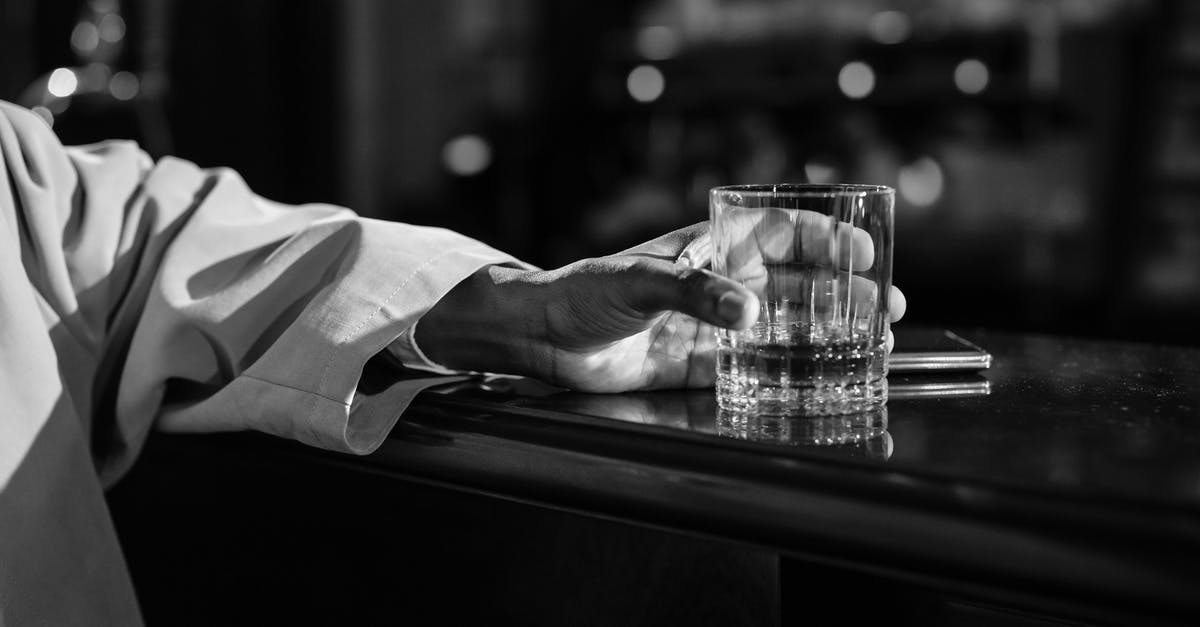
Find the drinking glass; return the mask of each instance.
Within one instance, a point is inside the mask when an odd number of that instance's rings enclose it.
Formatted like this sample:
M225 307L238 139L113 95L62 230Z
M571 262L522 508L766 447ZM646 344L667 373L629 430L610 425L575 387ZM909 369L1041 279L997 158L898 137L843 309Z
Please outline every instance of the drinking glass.
M887 362L888 304L892 271L894 189L885 186L784 184L716 187L709 193L714 272L736 280L759 296L760 314L752 327L744 331L718 330L716 395L721 410L777 416L815 416L857 413L883 407L887 398Z

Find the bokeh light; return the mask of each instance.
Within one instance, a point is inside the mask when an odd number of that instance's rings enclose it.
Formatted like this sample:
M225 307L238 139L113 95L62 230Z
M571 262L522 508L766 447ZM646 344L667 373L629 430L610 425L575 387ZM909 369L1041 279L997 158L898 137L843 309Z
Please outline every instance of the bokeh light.
M111 67L104 63L94 62L75 70L75 74L78 82L76 92L105 90L108 86L112 73Z
M990 80L990 73L988 67L981 61L977 59L966 59L959 63L954 70L954 81L957 88L967 94L978 94L985 90Z
M442 156L445 167L451 172L460 176L471 176L479 174L488 168L492 160L492 150L490 144L483 138L477 135L469 134L452 138L443 148Z
M109 43L115 43L119 41L124 37L126 29L124 20L121 16L114 13L110 13L102 18L99 25L99 35L102 40Z
M126 71L119 71L111 79L109 83L109 91L117 100L130 100L138 94L139 88L139 79L133 73Z
M681 46L680 38L676 31L670 28L662 26L650 26L640 30L637 35L636 46L639 54L646 59L658 61L670 58L677 54Z
M818 160L810 160L804 164L804 172L808 183L825 184L834 183L838 176L838 171L836 167L829 163Z
M72 32L70 41L73 48L81 54L90 54L96 50L100 41L100 35L99 30L94 23L87 21L82 21L77 23Z
M78 78L73 70L66 68L57 68L51 74L48 80L47 89L51 95L61 98L68 97L75 93L78 86Z
M44 121L48 126L53 127L54 121L54 115L52 111L46 107L40 105L32 107L31 111Z
M843 94L852 99L861 99L866 97L874 90L876 81L874 70L867 63L860 61L853 61L844 65L841 69L838 76L838 85Z
M936 160L925 155L911 163L900 168L898 179L898 190L902 198L914 207L924 208L932 206L942 197L945 185L943 170Z
M651 65L641 65L636 67L629 73L626 83L628 91L631 97L639 102L647 103L656 100L663 94L665 87L665 78L659 69Z
M912 23L908 15L900 11L891 10L877 13L872 16L868 22L867 29L870 36L874 41L884 44L898 44L908 39L912 30Z

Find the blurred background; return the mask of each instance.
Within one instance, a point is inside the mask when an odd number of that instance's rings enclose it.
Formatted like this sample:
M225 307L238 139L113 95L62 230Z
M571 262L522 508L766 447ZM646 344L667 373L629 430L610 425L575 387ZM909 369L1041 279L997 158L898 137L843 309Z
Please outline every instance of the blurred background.
M154 156L173 154L207 166L232 166L262 195L286 202L337 202L372 217L452 227L545 267L608 252L707 217L707 189L720 184L806 181L881 183L897 187L895 281L907 291L913 321L1200 345L1200 3L1178 0L621 0L352 0L190 0L0 0L0 97L35 109L69 145L116 137L135 138Z

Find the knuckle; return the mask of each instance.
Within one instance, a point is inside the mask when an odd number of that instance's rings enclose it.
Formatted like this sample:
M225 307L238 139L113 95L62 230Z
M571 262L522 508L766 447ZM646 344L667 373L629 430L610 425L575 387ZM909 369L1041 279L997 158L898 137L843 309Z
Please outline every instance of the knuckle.
M654 272L654 265L653 260L645 257L635 256L627 259L621 271L632 276L646 275Z

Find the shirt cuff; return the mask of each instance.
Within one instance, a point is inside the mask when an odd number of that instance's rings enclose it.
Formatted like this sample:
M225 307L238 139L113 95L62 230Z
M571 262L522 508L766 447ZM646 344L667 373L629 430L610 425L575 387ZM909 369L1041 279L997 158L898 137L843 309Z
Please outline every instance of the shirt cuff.
M386 348L390 355L404 368L441 375L448 375L471 374L471 371L454 370L432 361L421 349L416 342L415 333L419 320L411 325Z

